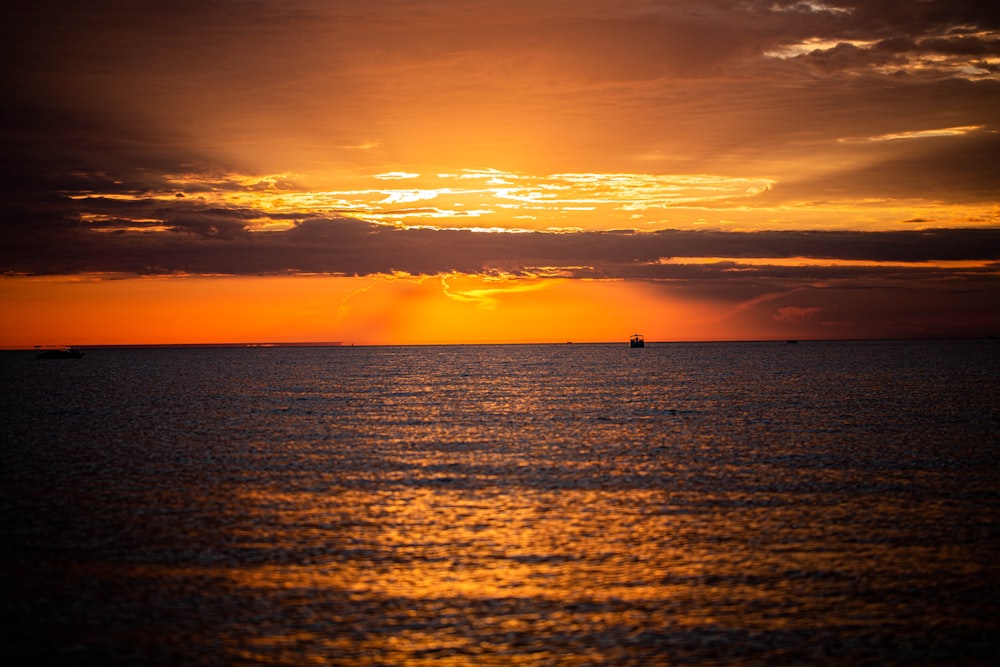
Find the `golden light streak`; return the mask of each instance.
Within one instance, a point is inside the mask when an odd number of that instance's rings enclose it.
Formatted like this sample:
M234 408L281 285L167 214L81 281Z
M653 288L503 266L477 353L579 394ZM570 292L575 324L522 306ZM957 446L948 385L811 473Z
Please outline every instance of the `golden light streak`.
M802 267L810 266L817 267L896 267L901 268L932 267L950 269L971 269L996 267L996 262L991 260L933 260L916 262L894 261L854 260L799 257L784 258L744 257L731 258L721 257L673 257L660 259L658 263L664 265L706 265L729 264L745 266Z
M846 143L855 143L859 141L877 142L888 141L907 140L928 138L961 136L973 132L981 130L986 126L982 125L967 125L935 129L907 131L902 132L890 133L859 139L839 138L837 142Z
M483 308L495 309L499 302L499 297L518 293L538 291L544 288L547 283L539 280L527 281L512 276L504 277L481 277L477 279L471 279L480 282L485 282L492 286L486 287L455 287L461 284L470 282L470 275L451 273L440 277L443 292L447 297L462 302L473 303Z

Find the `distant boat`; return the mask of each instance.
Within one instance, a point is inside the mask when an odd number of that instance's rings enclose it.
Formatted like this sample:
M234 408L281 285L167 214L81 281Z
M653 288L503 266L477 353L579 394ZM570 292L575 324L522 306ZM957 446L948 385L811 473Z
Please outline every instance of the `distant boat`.
M84 353L77 348L69 347L58 349L39 350L36 354L36 359L78 359L83 357Z
M633 334L630 338L630 342L629 344L630 348L644 348L645 344L643 335L636 333L638 334Z

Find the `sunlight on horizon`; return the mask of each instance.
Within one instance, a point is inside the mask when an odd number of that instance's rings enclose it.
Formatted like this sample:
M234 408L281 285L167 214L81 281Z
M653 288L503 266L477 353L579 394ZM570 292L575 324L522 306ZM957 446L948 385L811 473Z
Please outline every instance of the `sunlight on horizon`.
M625 342L629 334L642 329L650 340L726 338L726 332L711 324L713 308L662 295L654 289L617 280L603 281L454 275L446 276L383 276L357 277L299 276L290 284L287 277L205 277L201 276L111 279L70 277L19 277L0 281L0 304L22 313L18 328L0 333L0 348L28 348L34 345L177 344L336 342L367 345L398 344Z

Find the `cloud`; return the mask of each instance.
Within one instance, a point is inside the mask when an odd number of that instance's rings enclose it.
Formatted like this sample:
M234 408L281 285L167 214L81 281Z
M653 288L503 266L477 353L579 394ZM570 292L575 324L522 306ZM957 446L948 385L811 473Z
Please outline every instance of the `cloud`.
M421 174L395 171L397 172L388 172L380 174L376 174L374 178L382 180L392 180L411 179L419 177Z
M893 2L773 3L772 10L782 17L781 30L774 34L780 41L765 53L770 57L796 60L818 72L834 76L844 73L888 77L904 74L926 78L946 76L973 79L996 78L995 64L987 61L1000 53L1000 13L983 3L930 0L918 3Z
M369 172L396 175L423 173L423 159L444 170L494 164L513 170L544 161L533 173L637 170L621 163L623 155L665 155L663 171L743 175L729 160L751 156L766 168L745 174L751 178L772 176L764 158L817 153L817 137L870 136L939 125L942 118L958 115L952 126L995 123L996 96L992 85L974 91L942 87L942 80L964 75L984 84L996 84L997 10L981 2L745 2L737 0L529 2L242 2L207 0L167 10L155 3L22 3L5 23L0 55L20 65L4 72L4 100L27 106L9 127L37 129L22 138L43 155L48 147L83 165L83 171L137 184L140 166L150 175L183 172L185 163L210 163L246 173L332 171L360 163L372 165ZM799 57L777 62L763 54L806 44ZM895 118L903 127L884 126Z
M864 158L845 162L844 166L813 175L804 175L801 180L781 183L769 194L773 199L819 196L829 198L833 192L845 200L871 198L922 199L929 202L947 201L952 204L979 202L996 202L1000 191L1000 164L994 157L1000 149L1000 135L995 128L977 129L973 126L930 129L923 126L878 135L862 141L870 145L862 149ZM855 141L844 141L842 151L857 150Z
M866 138L867 141L886 141L907 140L928 138L961 136L985 128L981 125L971 125L969 126L961 126L942 128L910 131L890 133Z
M654 279L694 278L700 275L734 275L739 268L745 276L804 277L815 279L868 272L906 272L902 267L878 268L879 262L914 263L913 271L939 271L932 262L1000 262L1000 229L941 229L882 232L838 231L781 231L737 232L664 230L655 232L601 231L508 233L453 229L405 228L342 217L313 217L291 222L289 228L254 232L256 221L266 213L247 208L212 208L184 199L171 201L97 201L102 216L89 223L71 215L70 208L46 222L48 231L36 236L26 232L23 212L6 212L5 225L20 232L7 235L0 271L10 274L70 274L75 272L176 273L257 275L262 274L311 273L369 275L402 272L414 275L438 275L453 272L478 273L493 271L526 274L540 271L572 277ZM780 262L770 267L758 258L808 258L831 261L829 265L796 266ZM723 257L718 264L685 265L684 258ZM835 265L842 260L873 264L867 267ZM111 233L115 224L123 224L134 229Z
M822 309L817 307L807 307L787 306L778 309L774 317L776 321L793 325L800 325L805 324L815 319Z

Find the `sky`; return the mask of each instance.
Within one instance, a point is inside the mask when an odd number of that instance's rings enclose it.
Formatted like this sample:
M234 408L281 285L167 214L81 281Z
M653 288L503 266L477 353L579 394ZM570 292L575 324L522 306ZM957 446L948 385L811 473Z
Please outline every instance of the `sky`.
M962 0L369 0L240 0L69 2L56 0L6 7L0 27L0 143L0 348L60 345L305 342L402 344L624 341L636 331L652 341L1000 336L1000 4Z

